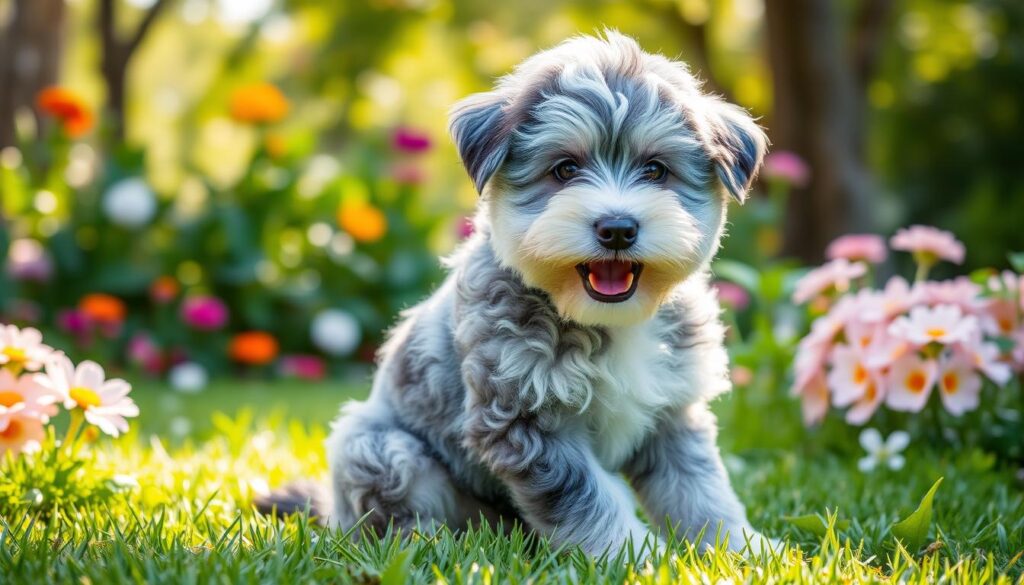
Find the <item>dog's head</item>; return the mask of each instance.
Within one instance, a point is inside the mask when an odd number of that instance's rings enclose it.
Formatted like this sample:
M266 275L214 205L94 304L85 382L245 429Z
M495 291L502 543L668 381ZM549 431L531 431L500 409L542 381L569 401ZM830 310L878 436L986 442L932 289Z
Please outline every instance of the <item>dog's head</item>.
M708 263L716 251L723 229L727 198L743 200L764 155L766 140L762 131L743 110L704 93L684 64L644 52L633 39L609 30L603 38L577 37L526 60L489 92L473 95L454 106L449 126L463 162L482 197L483 213L490 224L492 244L501 263L519 272L527 284L547 291L563 316L585 324L623 325L649 318L675 286Z

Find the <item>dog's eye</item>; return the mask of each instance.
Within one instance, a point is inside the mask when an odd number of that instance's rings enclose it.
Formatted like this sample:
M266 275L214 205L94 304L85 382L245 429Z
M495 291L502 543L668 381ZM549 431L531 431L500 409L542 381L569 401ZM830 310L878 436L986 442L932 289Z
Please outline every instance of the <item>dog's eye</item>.
M641 171L641 177L643 181L655 183L664 180L667 174L667 169L664 164L656 161L648 161L643 167Z
M579 175L581 169L575 161L568 160L560 163L552 170L553 174L556 179L564 183L569 181Z

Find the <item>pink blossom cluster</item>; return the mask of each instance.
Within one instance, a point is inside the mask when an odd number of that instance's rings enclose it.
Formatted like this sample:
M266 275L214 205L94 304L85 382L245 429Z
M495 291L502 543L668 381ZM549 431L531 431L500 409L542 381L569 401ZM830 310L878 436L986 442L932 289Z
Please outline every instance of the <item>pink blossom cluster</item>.
M865 260L884 260L883 239L869 235L846 236L830 247L831 262L807 274L797 285L794 301L825 309L799 344L796 359L794 393L802 398L804 421L809 425L823 420L830 406L844 410L847 423L862 425L882 406L895 411L920 412L934 393L947 412L957 416L978 408L985 381L1002 388L1017 371L1024 370L1024 278L1010 271L993 277L982 286L965 277L944 281L926 280L927 272L938 259L963 261L964 246L950 234L924 225L899 232L890 242L892 249L910 251L918 262L918 279L911 283L896 275L879 290L865 282L869 270Z
M75 366L65 354L43 343L39 330L0 324L0 456L9 451L15 454L37 450L45 435L45 427L61 405L71 413L71 423L66 441L75 442L83 423L92 424L105 433L115 437L128 430L127 418L139 415L139 409L128 395L132 387L123 379L108 379L101 365L91 361L84 361Z

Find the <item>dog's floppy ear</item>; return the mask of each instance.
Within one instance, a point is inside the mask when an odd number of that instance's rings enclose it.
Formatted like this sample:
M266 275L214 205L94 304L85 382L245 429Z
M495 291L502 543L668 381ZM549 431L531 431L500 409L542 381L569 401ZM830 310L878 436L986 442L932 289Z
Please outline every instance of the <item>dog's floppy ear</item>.
M496 91L473 94L457 103L451 110L449 120L449 131L455 143L461 159L474 183L478 193L482 193L486 183L502 164L508 153L511 128L507 121L507 102L506 97Z
M743 202L759 170L767 148L767 137L759 125L741 108L714 98L709 98L706 112L707 132L709 147L718 177L730 194L739 202Z

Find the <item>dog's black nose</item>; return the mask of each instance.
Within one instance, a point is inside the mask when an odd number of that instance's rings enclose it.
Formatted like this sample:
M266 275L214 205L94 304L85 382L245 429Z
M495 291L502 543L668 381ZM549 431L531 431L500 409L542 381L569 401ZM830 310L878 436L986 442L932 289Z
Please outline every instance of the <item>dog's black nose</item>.
M604 217L595 222L595 230L598 241L606 248L614 250L625 250L635 243L640 225L635 219L627 217Z

